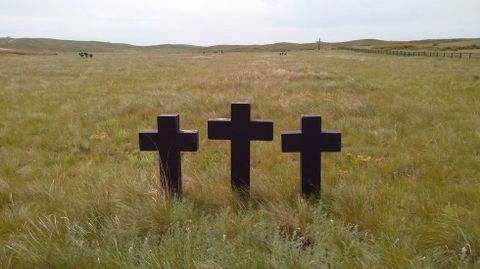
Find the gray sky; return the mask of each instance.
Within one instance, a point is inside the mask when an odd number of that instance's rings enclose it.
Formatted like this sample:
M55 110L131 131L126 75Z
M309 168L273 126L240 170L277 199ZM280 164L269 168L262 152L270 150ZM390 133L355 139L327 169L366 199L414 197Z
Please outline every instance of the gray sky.
M375 38L389 40L404 40L434 38L480 37L480 0L458 0L454 1L438 0L330 0L200 0L86 0L78 1L56 0L0 0L0 36L23 37L43 37L79 40L92 40L129 43L137 45L148 45L170 43L177 43L201 45L228 44L262 44L278 42L312 42L320 37L325 41L339 41L366 38Z

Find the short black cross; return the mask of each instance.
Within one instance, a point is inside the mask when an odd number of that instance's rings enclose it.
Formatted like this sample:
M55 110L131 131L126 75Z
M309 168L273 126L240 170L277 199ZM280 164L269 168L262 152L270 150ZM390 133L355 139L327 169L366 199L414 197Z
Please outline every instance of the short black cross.
M303 194L307 196L314 195L319 195L321 190L321 152L337 152L341 151L341 133L337 131L321 131L321 117L316 115L302 115L301 120L301 131L285 131L281 132L282 148L282 152L301 152L301 190Z
M243 102L236 102L231 104L231 119L220 118L208 120L208 138L215 140L230 140L231 148L231 185L234 190L245 193L249 193L250 181L250 141L254 140L273 141L273 122L264 120L251 120L251 107L249 103Z
M160 156L159 160L160 166L160 178L164 186L165 186L169 192L181 194L182 189L181 174L181 160L180 151L189 151L193 152L198 150L198 130L179 130L179 114L173 114L171 115L161 115L157 117L158 130L144 130L139 133L139 138L140 150L145 151L158 151Z

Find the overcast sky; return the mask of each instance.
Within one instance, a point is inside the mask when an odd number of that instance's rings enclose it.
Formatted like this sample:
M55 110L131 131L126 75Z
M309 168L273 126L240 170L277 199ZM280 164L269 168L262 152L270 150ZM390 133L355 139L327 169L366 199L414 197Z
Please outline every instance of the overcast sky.
M43 37L78 40L92 40L128 43L138 45L148 45L170 43L177 43L201 45L228 44L262 44L278 42L312 42L319 38L325 41L340 41L365 38L375 38L389 40L404 40L434 38L480 37L480 0L458 0L454 1L438 0L311 0L148 0L84 0L80 1L54 0L0 0L0 36L23 37Z

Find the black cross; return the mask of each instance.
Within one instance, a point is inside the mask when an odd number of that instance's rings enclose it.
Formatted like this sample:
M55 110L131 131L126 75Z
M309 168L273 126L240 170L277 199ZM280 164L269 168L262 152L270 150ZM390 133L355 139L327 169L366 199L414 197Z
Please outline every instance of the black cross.
M302 115L301 120L301 131L285 131L281 132L282 148L282 152L301 152L301 190L304 195L308 196L312 194L315 195L319 195L321 188L321 152L341 152L341 133L337 131L321 131L321 117L316 115Z
M215 140L230 140L231 148L231 183L233 189L241 192L248 193L250 185L250 141L254 140L273 141L273 122L264 120L251 120L251 107L249 103L243 102L236 102L231 104L231 119L220 118L208 120L208 138Z
M189 151L193 152L198 150L198 130L179 130L179 114L173 114L171 115L161 115L157 117L158 130L144 130L139 133L139 138L140 150L145 151L158 151L160 156L159 160L160 164L160 178L167 190L173 193L181 193L182 188L181 175L181 160L180 151Z

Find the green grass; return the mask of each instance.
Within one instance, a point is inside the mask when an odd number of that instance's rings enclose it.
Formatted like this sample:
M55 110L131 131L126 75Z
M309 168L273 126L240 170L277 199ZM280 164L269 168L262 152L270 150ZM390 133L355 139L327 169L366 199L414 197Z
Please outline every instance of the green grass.
M404 58L339 51L290 52L285 58L273 53L226 53L222 55L137 53L98 54L92 59L80 59L76 54L8 56L0 57L0 266L6 268L116 268L120 267L235 268L480 268L480 65L475 61L418 57ZM274 142L252 142L252 200L244 201L231 192L229 178L229 142L207 140L207 118L228 117L231 101L251 101L253 118L272 119L275 125ZM184 197L180 199L168 197L159 186L157 154L138 151L138 130L155 127L155 117L161 113L181 113L181 128L200 130L199 152L183 154ZM322 198L318 202L299 199L299 155L280 153L280 131L298 129L300 114L321 114L325 130L341 130L343 138L342 153L323 153Z

